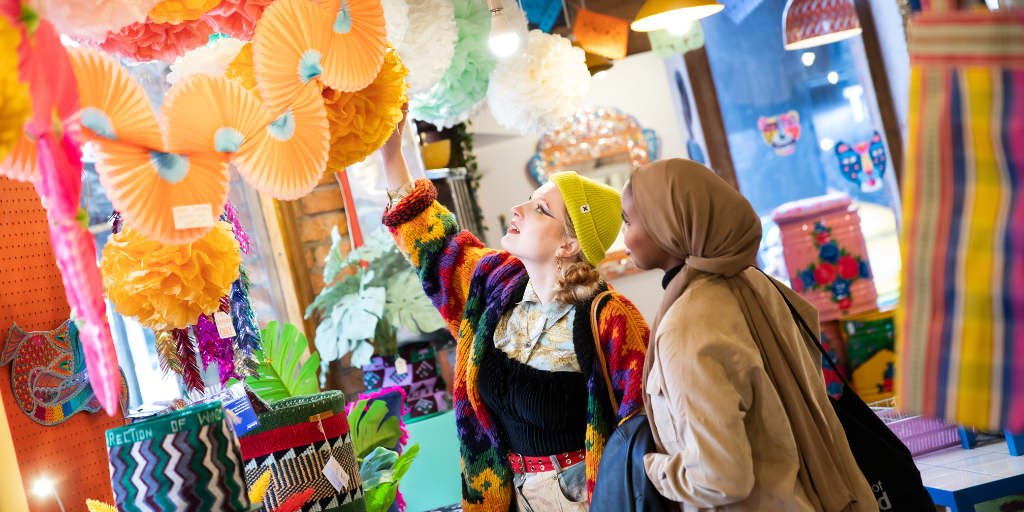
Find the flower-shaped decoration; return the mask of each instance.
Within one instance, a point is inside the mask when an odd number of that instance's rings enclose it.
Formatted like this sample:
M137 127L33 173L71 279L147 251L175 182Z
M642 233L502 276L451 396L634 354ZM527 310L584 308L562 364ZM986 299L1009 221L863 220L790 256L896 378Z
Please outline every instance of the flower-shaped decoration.
M860 256L850 255L846 249L840 247L832 237L832 230L820 221L815 224L811 233L814 245L818 251L818 262L812 263L792 278L794 290L798 292L828 290L831 294L831 300L837 304L842 311L849 310L852 305L851 285L859 279L870 278L870 268L867 262L862 260Z
M104 248L101 264L104 286L115 310L125 316L136 317L141 325L156 330L182 329L196 323L201 314L211 314L220 308L220 298L231 292L231 285L239 276L241 257L238 244L228 222L218 222L210 232L192 243L180 245L164 245L126 227L118 234L112 236L110 241Z
M148 13L149 18L156 23L160 23L179 24L185 21L198 19L219 4L221 0L163 0L155 5Z
M178 57L207 43L214 30L203 18L185 21L178 24L156 23L149 19L145 22L130 24L117 33L110 32L104 41L98 44L99 48L109 53L118 54L136 61L160 60L171 63Z
M204 19L217 31L243 41L251 41L253 36L256 23L272 0L222 0L219 4L204 15Z

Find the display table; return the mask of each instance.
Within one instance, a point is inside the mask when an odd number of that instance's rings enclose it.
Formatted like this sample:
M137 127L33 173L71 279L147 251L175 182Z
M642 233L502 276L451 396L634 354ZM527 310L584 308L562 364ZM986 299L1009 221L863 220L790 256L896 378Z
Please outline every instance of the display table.
M1024 458L1012 455L1006 439L996 438L984 441L979 440L976 448L968 450L957 447L937 452L915 459L925 486L936 504L948 507L954 512L973 511L976 504L1024 492Z
M400 490L407 504L406 512L422 512L455 504L461 502L461 473L460 452L454 412L450 411L406 426L409 436L407 447L419 444L420 452L401 481Z

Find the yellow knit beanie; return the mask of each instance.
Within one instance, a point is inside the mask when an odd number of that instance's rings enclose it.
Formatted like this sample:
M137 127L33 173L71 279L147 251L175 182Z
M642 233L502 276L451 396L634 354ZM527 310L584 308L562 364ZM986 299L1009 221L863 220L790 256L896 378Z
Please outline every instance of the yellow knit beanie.
M622 223L620 193L613 188L581 176L574 172L568 171L554 174L549 177L560 190L586 260L595 267L604 260L608 248L614 243Z

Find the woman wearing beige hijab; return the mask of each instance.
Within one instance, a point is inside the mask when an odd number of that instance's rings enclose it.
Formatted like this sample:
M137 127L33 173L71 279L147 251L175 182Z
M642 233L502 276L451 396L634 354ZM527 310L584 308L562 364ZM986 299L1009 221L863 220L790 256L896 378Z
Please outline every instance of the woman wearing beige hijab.
M842 426L828 401L817 350L802 334L779 290L783 291L812 330L818 328L817 310L797 294L779 283L779 289L753 266L761 237L761 222L745 197L708 169L690 160L670 159L640 167L622 193L625 240L635 264L642 269L665 269L665 294L653 327L644 369L644 401L658 451L645 456L645 468L653 484L665 497L681 503L681 510L829 512L879 510L870 487L855 461Z

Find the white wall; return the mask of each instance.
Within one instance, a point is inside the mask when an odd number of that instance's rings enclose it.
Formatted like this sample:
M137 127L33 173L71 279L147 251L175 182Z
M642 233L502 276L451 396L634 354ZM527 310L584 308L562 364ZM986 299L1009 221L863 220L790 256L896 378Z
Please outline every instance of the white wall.
M587 101L602 106L614 107L636 118L642 127L653 129L659 137L660 158L686 158L686 146L680 129L678 107L674 103L664 62L648 51L616 62L603 79L592 79ZM487 109L473 118L471 131L475 133L475 145L474 150L482 177L478 194L485 222L489 229L486 238L490 246L499 247L501 232L498 216L504 214L507 219L511 217L509 211L512 206L526 201L535 187L527 175L526 164L535 152L539 136L534 134L520 135L518 131L507 130L496 123ZM612 280L610 284L634 302L648 321L653 321L663 294L661 283L662 272L658 270Z

